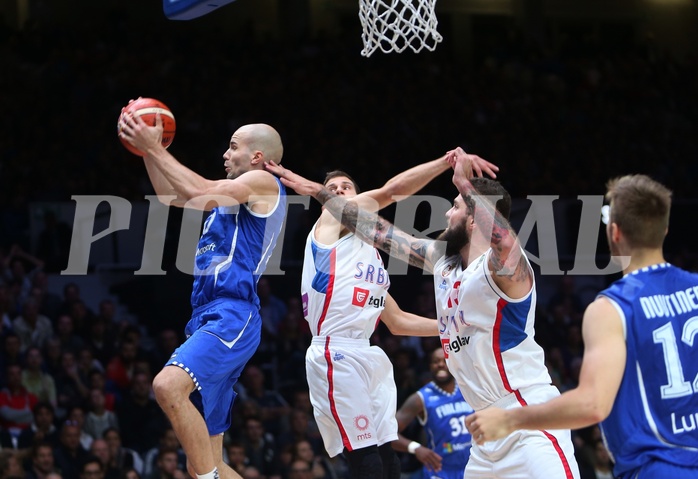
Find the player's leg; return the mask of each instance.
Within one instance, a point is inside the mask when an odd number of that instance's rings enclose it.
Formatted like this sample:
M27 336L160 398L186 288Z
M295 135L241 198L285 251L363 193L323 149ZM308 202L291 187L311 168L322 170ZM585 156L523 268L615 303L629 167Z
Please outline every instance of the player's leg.
M389 442L378 447L379 454L381 458L383 473L383 479L399 479L401 474L400 462L396 453Z
M209 445L209 433L203 417L189 399L190 394L194 388L194 382L188 373L179 367L167 365L155 377L153 383L153 390L158 403L170 421L187 457L188 468L193 477L206 474L213 471L216 465L212 451Z
M349 479L383 479L383 465L380 454L376 445L370 446L350 451L345 448L344 455L348 463L349 475Z
M242 479L242 477L238 474L227 464L223 460L222 449L223 451L223 433L210 437L211 448L219 473L220 479Z
M382 462L384 479L400 479L400 463L397 455L391 446L391 442L398 439L398 426L396 418L397 402L397 390L394 379L392 364L383 350L377 347L371 347L365 359L371 366L371 382L369 388L373 412L373 420L376 424L378 449Z

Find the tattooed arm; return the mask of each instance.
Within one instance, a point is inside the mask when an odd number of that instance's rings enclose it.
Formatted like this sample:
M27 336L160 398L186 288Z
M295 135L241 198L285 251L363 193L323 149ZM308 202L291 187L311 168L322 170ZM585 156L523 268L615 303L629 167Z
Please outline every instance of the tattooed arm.
M477 245L478 238L488 244L491 249L489 256L489 267L491 275L494 281L505 294L513 298L520 298L528 294L533 284L533 273L527 261L523 250L514 231L508 221L495 208L497 198L488 199L484 194L478 192L470 181L473 176L470 157L460 147L447 154L447 159L454 169L453 183L470 208L474 207L473 218L479 232L479 238L476 231L470 241Z
M413 266L432 272L435 261L445 253L445 243L427 238L416 238L401 230L385 219L373 212L362 209L355 203L333 193L318 183L313 182L274 163L270 162L266 164L266 169L279 176L284 184L299 194L314 196L328 211L361 240Z

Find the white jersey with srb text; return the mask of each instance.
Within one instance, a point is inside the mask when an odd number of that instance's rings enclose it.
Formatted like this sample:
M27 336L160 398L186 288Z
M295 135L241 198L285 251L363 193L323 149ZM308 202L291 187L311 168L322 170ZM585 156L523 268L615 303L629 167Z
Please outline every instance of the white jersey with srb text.
M523 406L523 400L519 390L533 386L551 384L551 379L544 363L544 351L534 340L534 325L536 300L535 283L527 295L519 299L512 299L501 291L490 276L488 266L489 250L464 269L460 255L439 258L434 269L435 292L440 336L449 370L456 379L466 401L476 410L482 409L513 393Z
M352 234L348 234L331 245L322 245L314 239L316 223L307 237L301 287L304 318L308 321L313 336L332 336L355 339L369 339L376 327L384 306L390 281L382 259L377 250L357 238Z

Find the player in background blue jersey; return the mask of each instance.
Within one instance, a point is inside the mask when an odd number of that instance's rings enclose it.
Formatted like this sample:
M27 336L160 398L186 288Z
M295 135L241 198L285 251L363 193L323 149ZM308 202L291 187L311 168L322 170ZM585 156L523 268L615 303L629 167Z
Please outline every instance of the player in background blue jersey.
M672 192L661 184L644 175L628 175L608 182L606 197L610 204L606 233L612 256L622 262L624 276L602 292L586 309L583 320L583 332L585 349L578 387L544 404L503 411L490 407L469 416L466 423L478 444L505 436L518 429L580 428L600 422L604 440L615 464L614 475L619 478L658 479L698 478L698 274L690 273L665 262L662 250L668 227Z
M144 161L149 177L160 200L168 204L212 211L205 221L195 257L192 303L192 317L186 327L187 338L152 382L157 400L169 419L186 453L188 473L196 479L241 478L222 459L223 434L230 426L230 414L235 396L233 387L245 365L257 349L261 333L261 321L256 286L278 239L286 210L285 189L275 176L264 170L264 161L281 161L283 147L279 134L269 125L253 124L240 127L232 136L223 158L227 179L207 180L178 162L161 144L162 122L158 114L155 127L148 126L139 118L124 114L120 122L120 136L145 153Z
M454 379L447 367L443 349L437 347L430 356L429 368L433 379L430 382L408 397L397 412L398 430L402 431L416 418L423 427L429 442L426 446L406 438L400 434L400 438L391 444L396 451L412 453L424 465L422 478L427 479L461 479L470 454L471 436L466 427L465 418L474 411L464 399Z

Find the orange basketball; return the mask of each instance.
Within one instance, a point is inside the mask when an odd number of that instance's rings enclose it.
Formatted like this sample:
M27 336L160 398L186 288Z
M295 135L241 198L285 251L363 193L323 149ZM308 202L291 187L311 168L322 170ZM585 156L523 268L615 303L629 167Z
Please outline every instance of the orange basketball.
M174 138L176 127L175 118L171 111L165 104L158 100L151 98L140 98L130 102L123 110L121 115L127 112L140 117L149 125L154 126L156 121L156 114L160 113L163 125L162 145L166 148L170 146ZM123 145L130 151L136 155L144 157L144 153L138 150L127 141L119 137Z

